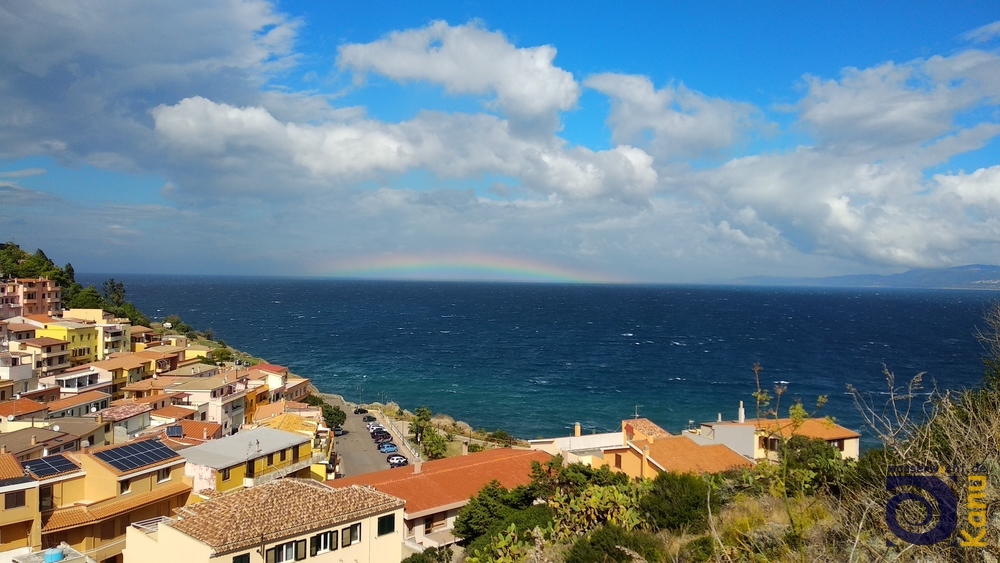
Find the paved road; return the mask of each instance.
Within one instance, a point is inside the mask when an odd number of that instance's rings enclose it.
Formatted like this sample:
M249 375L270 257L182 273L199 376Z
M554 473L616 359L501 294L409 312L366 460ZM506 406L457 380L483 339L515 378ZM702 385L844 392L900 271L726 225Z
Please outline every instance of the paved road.
M374 472L389 469L389 465L386 460L387 454L380 453L372 440L362 419L363 415L353 415L353 405L345 405L339 401L327 399L330 403L341 407L347 415L347 419L342 427L345 431L344 435L335 437L336 452L341 456L341 473L346 477ZM400 447L400 454L413 461L413 457L406 449L399 438L398 432L393 432L394 438L393 442ZM389 427L385 420L377 413L372 413L384 427Z

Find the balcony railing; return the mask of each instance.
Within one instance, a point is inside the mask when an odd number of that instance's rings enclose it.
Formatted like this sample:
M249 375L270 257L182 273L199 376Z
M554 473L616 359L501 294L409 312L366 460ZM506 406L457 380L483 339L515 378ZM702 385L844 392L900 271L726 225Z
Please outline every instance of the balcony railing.
M287 476L303 469L309 468L313 463L324 463L326 460L326 455L322 452L314 452L311 456L300 460L297 462L287 462L283 465L279 463L264 470L265 471L253 477L244 477L244 487L249 487L262 484Z

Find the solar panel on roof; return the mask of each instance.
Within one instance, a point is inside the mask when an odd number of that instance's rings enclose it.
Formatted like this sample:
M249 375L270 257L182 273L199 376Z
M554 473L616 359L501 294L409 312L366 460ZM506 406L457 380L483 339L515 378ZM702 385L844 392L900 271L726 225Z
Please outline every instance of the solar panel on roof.
M166 436L169 437L176 438L183 437L183 429L179 426L169 426L166 430Z
M94 455L109 465L122 472L127 472L135 469L165 461L178 455L157 440L145 440L124 445L120 447L95 453Z
M61 454L55 454L44 458L32 460L23 463L24 468L38 478L42 478L62 473L76 470L78 467Z

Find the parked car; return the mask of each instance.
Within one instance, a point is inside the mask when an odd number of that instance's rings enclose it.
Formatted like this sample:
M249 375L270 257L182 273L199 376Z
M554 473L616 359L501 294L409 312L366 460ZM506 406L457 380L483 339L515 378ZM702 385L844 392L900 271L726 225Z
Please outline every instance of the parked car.
M385 442L378 445L378 451L385 454L398 452L398 447L391 442Z
M334 434L336 436L341 436L345 433L344 432L343 428L341 426L337 426L333 428Z
M353 410L354 414L367 414L368 410L364 408L360 407L358 407Z
M377 419L372 415L365 415L362 419L363 422L373 422Z
M408 459L398 454L392 454L387 457L387 461L392 468L400 467L408 465Z
M393 438L388 434L380 434L372 438L376 444L380 444L386 442L390 442Z

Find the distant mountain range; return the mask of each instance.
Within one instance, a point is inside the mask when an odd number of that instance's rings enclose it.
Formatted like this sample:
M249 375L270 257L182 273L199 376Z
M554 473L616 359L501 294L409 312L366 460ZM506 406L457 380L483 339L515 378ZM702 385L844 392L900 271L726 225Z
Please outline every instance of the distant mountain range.
M937 269L914 269L903 273L887 275L851 275L816 278L753 276L736 279L735 283L743 285L778 286L839 287L863 287L949 289L977 289L1000 290L1000 266L988 265L968 265L956 267Z

